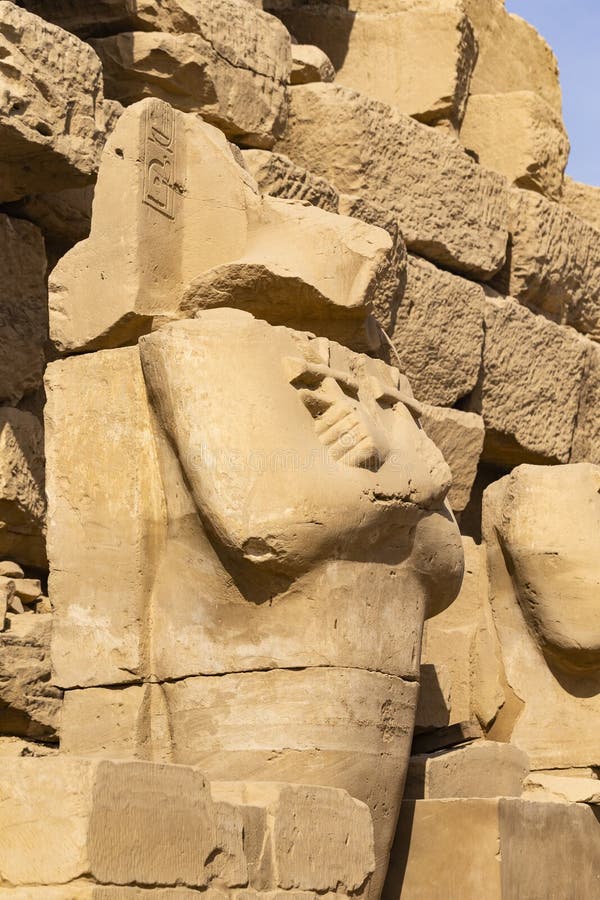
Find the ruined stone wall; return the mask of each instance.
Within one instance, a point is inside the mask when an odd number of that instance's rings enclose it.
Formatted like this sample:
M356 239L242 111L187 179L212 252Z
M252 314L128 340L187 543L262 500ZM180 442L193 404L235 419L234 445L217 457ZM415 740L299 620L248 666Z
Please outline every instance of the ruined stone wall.
M559 72L552 50L528 23L506 11L502 0L314 0L166 0L79 2L73 0L0 1L0 272L0 749L5 756L55 754L61 738L70 753L118 754L147 714L148 699L119 701L117 733L81 728L97 691L115 698L117 678L134 670L127 641L112 648L110 678L95 637L103 628L97 608L81 632L60 630L51 673L50 644L56 606L74 602L66 558L73 545L92 555L103 542L111 516L125 516L134 496L122 491L118 506L86 507L87 484L69 521L48 521L44 446L45 368L52 363L47 389L79 398L68 411L71 436L80 417L129 419L138 377L115 379L104 351L125 353L170 318L193 317L204 303L248 309L272 324L301 329L399 369L411 385L423 430L440 449L453 475L449 499L463 535L467 573L457 602L425 625L420 673L395 673L422 684L403 815L420 822L422 803L452 801L445 830L484 818L490 847L529 825L519 797L597 803L599 695L595 656L582 685L546 666L543 633L539 647L513 608L512 518L522 491L528 511L556 499L544 473L558 466L575 471L560 497L582 495L600 459L600 190L563 177L570 145L562 122ZM209 885L239 900L255 897L367 896L386 870L370 841L367 807L340 794L310 800L342 819L317 869L302 871L310 846L287 864L299 828L283 819L307 813L288 808L278 795L251 803L234 796L223 832L227 857L229 869L207 866L203 880L178 882L173 872L107 873L88 861L106 853L89 839L85 862L67 871L82 898L145 896L153 883L168 896L194 896ZM214 219L215 239L198 246L177 231L168 245L135 210L185 200L189 235L218 193L200 174L209 168L196 124L200 119L216 129L214 160L230 148L216 203L227 210L258 209L265 235L249 240L237 214ZM171 104L183 134L172 173L140 199L121 160L139 164L139 123L118 126L123 110L149 97ZM592 896L600 878L597 823L587 806L569 806L563 821L544 811L556 841L572 827L585 835L586 881L575 896ZM64 446L53 440L48 476L55 512L79 475L76 441ZM48 886L66 879L57 861L18 893L22 872L8 876L0 848L0 873L13 900L49 897ZM114 628L127 637L144 584L133 563ZM412 855L402 898L449 896L419 892L429 860L426 839ZM399 897L408 854L401 821L384 897ZM131 473L146 456L145 422L119 446ZM487 895L476 878L462 896L510 897L514 876L509 864ZM144 523L159 521L155 499L140 477ZM592 620L598 559L579 599ZM118 459L98 451L98 471L109 479ZM550 870L527 897L546 896L554 877ZM148 533L127 536L133 562ZM114 243L125 249L123 269L110 268ZM350 286L341 276L346 264L362 274ZM60 772L65 792L82 773ZM302 202L285 208L259 198L263 196ZM243 846L240 818L255 816ZM55 408L49 404L46 424L58 434ZM564 509L565 531L581 518ZM351 841L337 868L328 864ZM101 776L85 769L89 785ZM233 274L224 264L241 259Z

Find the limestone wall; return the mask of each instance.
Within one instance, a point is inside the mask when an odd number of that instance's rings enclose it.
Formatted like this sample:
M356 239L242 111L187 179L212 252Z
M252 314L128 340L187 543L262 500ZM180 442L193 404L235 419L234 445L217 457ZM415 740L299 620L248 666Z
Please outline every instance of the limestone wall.
M235 819L227 871L207 866L204 880L184 880L180 873L100 874L89 859L110 852L97 846L67 875L79 893L63 893L61 872L13 874L0 845L0 895L8 899L220 896L307 899L314 896L450 897L450 893L418 893L428 866L426 839L407 861L406 822L429 814L420 804L488 799L485 807L441 806L440 821L485 820L491 846L537 816L515 798L598 804L600 708L596 632L600 558L584 540L561 543L561 534L600 527L592 489L600 472L600 191L564 177L570 144L562 122L558 63L541 35L497 0L318 0L167 0L80 2L76 0L0 0L0 532L0 756L99 756L204 765ZM414 458L445 484L444 459L453 477L448 498L461 530L467 572L457 601L422 627L405 607L372 654L361 637L383 627L375 612L359 619L345 599L369 594L370 577L347 572L334 592L329 572L300 590L293 623L306 634L310 652L293 655L285 615L257 648L241 625L247 663L218 657L219 623L189 625L182 571L205 572L174 549L169 570L153 564L173 537L168 521L188 522L183 486L158 427L139 363L147 336L215 307L234 307L276 326L308 333L337 376L362 369L386 383L385 403L401 402L444 456L435 459L410 431ZM322 851L301 843L313 820L279 826L280 788L251 804L225 785L225 745L210 733L225 728L249 732L243 766L271 782L297 782L296 754L310 748L312 777L324 796L302 798L301 815L348 817ZM246 720L238 674L245 666L266 682L256 694L289 698L289 745L259 745ZM568 579L585 585L576 596L582 618L562 643L533 612L557 595L572 604ZM319 728L345 719L348 703L327 705L337 690L352 697L352 729L341 725L331 746L317 744L293 719L313 695ZM188 707L212 690L237 696L227 715L204 713L201 739L189 735ZM561 823L545 805L538 818L560 836L574 822L590 842L589 858L599 858L595 819L578 808ZM420 691L407 792L387 886L383 887L412 735L418 683ZM549 555L565 566L531 598L532 575ZM562 510L556 539L528 554L552 515L549 505ZM323 634L345 616L343 654L331 649ZM173 599L166 615L149 602L154 578ZM280 684L280 670L306 670L300 687ZM235 319L221 352L236 367ZM77 776L60 769L61 796L71 796ZM433 600L444 610L453 591L435 584ZM179 750L167 755L165 733L178 727ZM318 619L310 602L328 596L327 616ZM484 896L478 879L456 899ZM26 790L44 792L42 775L33 773ZM596 861L586 876L586 891L600 878ZM565 496L578 497L586 515L571 510ZM170 640L148 636L156 619ZM364 849L373 816L376 844ZM372 763L371 728L377 732L377 760ZM83 764L90 786L100 776Z

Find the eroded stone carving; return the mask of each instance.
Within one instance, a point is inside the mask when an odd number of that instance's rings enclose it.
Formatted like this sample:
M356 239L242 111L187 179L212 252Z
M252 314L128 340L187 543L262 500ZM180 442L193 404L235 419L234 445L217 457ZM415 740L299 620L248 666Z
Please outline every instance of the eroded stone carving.
M522 465L486 490L484 505L484 534L488 548L492 608L506 677L513 699L499 716L496 728L529 753L533 769L584 767L597 764L597 722L600 711L600 631L598 625L598 603L600 596L597 545L600 522L600 469L590 463L556 467Z
M198 312L196 319L171 323L140 340L141 370L136 350L114 350L49 366L49 454L72 460L98 428L97 411L82 420L78 393L76 422L73 385L94 384L95 411L115 392L110 380L125 386L118 421L134 419L146 462L140 473L139 453L125 461L121 426L106 438L103 461L96 460L92 479L79 469L67 480L53 479L49 489L56 527L50 540L58 618L53 653L58 680L72 688L83 683L78 637L94 621L95 653L82 690L69 690L63 717L63 746L68 752L135 756L196 764L211 778L283 780L343 787L372 807L379 879L384 873L409 751L416 698L420 636L424 616L444 608L454 597L462 577L462 551L457 528L444 502L451 478L446 463L417 423L419 408L406 381L395 369L322 338L265 323L242 311L225 309ZM111 542L113 584L106 584L106 560L97 540L111 520L111 493L115 488L129 510ZM69 551L69 530L83 527L87 547L85 568ZM128 568L134 605L125 598L119 566ZM147 513L135 506L138 489L143 491ZM118 464L120 488L106 477ZM103 523L95 499L106 497ZM127 637L115 655L117 633ZM122 691L100 687L121 682ZM232 365L227 347L236 348Z

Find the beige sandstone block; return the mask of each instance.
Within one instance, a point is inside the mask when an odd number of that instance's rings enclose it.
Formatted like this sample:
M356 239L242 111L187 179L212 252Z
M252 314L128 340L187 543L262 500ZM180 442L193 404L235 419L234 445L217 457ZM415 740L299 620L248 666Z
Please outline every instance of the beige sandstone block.
M484 338L483 317L485 294L480 286L439 269L424 260L409 254L405 289L396 315L391 337L399 357L399 364L407 376L418 399L433 405L451 405L474 389L478 379Z
M264 886L290 890L341 893L362 896L375 866L372 819L368 807L342 790L326 787L263 782L225 782L213 781L210 788L214 799L250 812L244 816L244 832L245 848L252 841L261 847L263 859L260 876ZM252 824L258 833L255 838L251 833ZM259 810L266 815L257 818Z
M475 153L480 164L501 173L516 186L538 192L553 200L560 200L564 173L570 149L569 141L560 115L538 95L530 91L487 94L473 94L469 99L460 133L460 140L466 149Z
M566 206L577 216L585 221L593 227L600 230L600 187L592 186L575 181L568 176L564 179L561 199L561 203Z
M588 462L600 464L600 347L596 344L589 343L587 363L581 389L570 457L569 462Z
M244 164L256 181L261 192L277 197L304 201L333 213L338 213L339 198L337 191L324 179L316 176L308 170L296 165L287 157L279 153L256 149L242 150Z
M228 900L228 895L219 890L210 888L204 891L198 891L187 888L147 888L101 885L82 880L75 880L66 885L58 885L32 886L0 889L0 900L146 900L200 900Z
M465 557L465 574L459 597L448 609L426 622L424 627L421 660L421 685L416 722L417 731L429 731L462 722L478 721L485 730L495 719L499 710L505 702L500 654L488 600L488 577L485 547L475 544L471 538L463 537Z
M100 60L91 48L71 35L10 3L3 0L0 6L0 86L4 97L0 119L0 201L11 201L35 192L73 187L90 182L97 167L105 126L103 106L102 75Z
M242 305L278 324L284 322L371 348L374 338L365 333L365 323L380 276L394 266L391 238L374 227L297 203L258 195L256 184L246 170L237 164L223 135L194 116L185 115L154 99L137 105L121 117L105 151L96 189L90 238L66 254L52 274L50 281L50 332L55 344L65 351L120 345L151 329L154 320L192 315L200 305ZM117 238L115 231L115 196L123 198ZM293 321L287 321L292 306Z
M46 503L44 491L44 434L38 419L32 414L8 407L0 407L0 555L16 558L25 565L46 568L47 564L44 538Z
M9 615L7 629L0 634L0 732L30 739L54 742L58 740L59 721L61 708L62 692L52 685L50 667L50 643L52 620L51 615Z
M467 505L483 448L484 438L484 427L483 420L479 415L441 407L435 407L424 403L421 423L425 431L441 452L449 466L452 474L452 484L448 496L448 501L454 512L461 512Z
M413 120L390 107L338 85L299 85L290 93L290 111L286 133L276 147L295 162L328 179L341 192L365 197L395 213L399 219L407 246L415 252L443 265L484 279L492 276L502 265L505 254L508 220L507 196L503 177L479 167L448 137Z
M294 85L315 82L332 82L335 77L335 71L327 55L315 45L307 44L292 44L292 67L290 75L290 83Z
M510 298L491 297L485 303L485 321L486 329L480 382L470 402L471 409L483 416L486 429L483 458L501 465L525 462L566 462L569 458L588 352L589 344L570 329L566 329L530 311Z
M547 802L570 803L584 803L592 805L600 805L600 782L597 778L555 775L536 772L530 774L524 783L524 795L525 799Z
M286 120L286 86L289 81L291 65L290 37L286 30L277 20L248 4L229 0L210 0L201 4L179 1L185 16L184 22L170 34L159 26L160 14L152 16L159 4L151 4L155 10L142 9L135 18L141 18L145 24L154 19L152 31L137 30L137 22L125 33L92 40L92 45L102 60L106 94L127 106L146 97L159 97L185 112L200 113L205 120L221 129L230 138L247 146L270 147L281 136Z
M529 773L528 755L513 745L485 740L480 740L459 747L430 754L411 756L403 800L462 798L521 797L524 779Z
M471 94L509 93L516 91L531 91L539 95L560 115L562 102L557 60L550 47L533 26L517 15L508 13L502 0L462 0L466 12L473 26L479 50L470 86Z
M473 31L460 3L453 0L427 0L423 2L408 0L392 3L305 4L296 0L267 0L265 7L280 17L297 40L319 46L332 61L338 83L391 106L428 124L449 123L458 127L463 114L471 74L477 54Z
M0 777L3 802L0 820L4 836L0 849L0 871L4 882L14 885L50 885L83 877L107 884L204 887L216 878L229 887L242 886L248 881L243 849L241 813L226 804L214 804L204 775L188 767L153 764L89 760L59 756L55 758L4 760ZM36 853L23 852L23 847L36 847Z
M135 5L128 0L97 0L93 7L75 0L21 0L21 5L37 15L85 38L130 31L144 31L177 33L192 33L198 29L199 17L197 0L136 0ZM248 5L261 9L260 0L252 0ZM227 28L221 36L224 41L227 36Z
M563 805L508 798L491 799L419 800L403 804L391 865L383 896L384 900L478 900L511 900L520 896L532 900L561 900L573 897L595 897L600 885L600 826L591 809L577 804Z
M532 769L574 768L598 765L597 721L600 714L600 638L597 613L599 581L593 535L597 533L600 510L599 488L600 468L582 463L551 467L523 465L485 490L483 531L487 546L490 582L490 599L511 703L502 711L491 734L512 742L528 753Z
M556 204L533 192L514 189L510 192L510 247L505 266L492 283L498 290L542 311L546 315L563 324L571 325L594 340L600 340L600 243L597 230L580 219L562 204Z
M278 670L186 679L160 685L162 700L150 700L137 685L117 691L103 688L67 691L62 722L62 746L65 752L86 755L143 756L151 751L165 753L172 762L197 766L213 781L288 781L343 789L371 808L375 838L376 872L369 890L376 891L384 875L410 748L417 684L394 677L366 671L323 667L300 671ZM154 736L148 732L148 702L156 702ZM153 742L155 734L163 734L161 747Z
M14 405L26 394L30 393L41 385L45 361L44 354L44 345L47 338L47 292L45 282L46 260L42 235L34 225L0 214L0 402Z
M46 442L49 505L48 550L51 568L50 595L56 609L52 654L56 681L59 685L116 684L137 680L144 673L142 619L153 576L153 548L160 544L163 509L157 481L157 460L137 347L71 358L50 364L47 371Z

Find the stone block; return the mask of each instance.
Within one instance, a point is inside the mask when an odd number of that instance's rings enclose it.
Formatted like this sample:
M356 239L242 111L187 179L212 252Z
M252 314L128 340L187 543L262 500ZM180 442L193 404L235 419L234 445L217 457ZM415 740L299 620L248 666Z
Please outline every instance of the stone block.
M66 32L9 2L2 0L0 7L0 85L4 99L0 116L0 201L12 201L29 194L78 186L91 182L97 167L105 130L101 63L92 48Z
M42 568L47 566L44 536L46 504L44 489L44 433L39 421L33 414L8 407L0 407L0 555L18 560L21 564Z
M366 197L369 201L383 206L398 216L407 248L446 267L484 279L491 277L502 265L505 256L508 225L508 201L505 178L476 165L456 143L437 130L431 129L390 107L338 85L314 84L295 87L290 96L290 110L286 132L276 148L298 164L329 180L340 192Z
M121 116L104 153L95 193L91 236L68 253L53 272L50 281L50 332L55 344L64 351L120 346L151 330L154 320L192 316L201 305L242 306L276 324L294 325L366 349L374 345L364 326L380 279L388 269L395 269L390 237L376 228L301 203L259 196L256 184L246 170L238 165L223 134L197 117L181 113L156 99L134 106ZM115 196L122 198L121 214L115 226Z
M115 684L138 680L144 673L141 620L151 581L146 555L161 538L162 501L157 492L157 458L137 348L125 348L53 362L47 369L46 444L49 506L48 551L51 568L49 591L56 610L52 654L56 682L63 687L93 684Z
M509 900L523 896L530 900L595 896L600 886L600 825L591 808L576 804L564 805L523 800L515 798L406 801L402 808L383 900L475 900Z
M290 36L280 22L248 4L229 0L211 0L201 4L186 4L184 20L173 34L158 28L157 4L151 3L134 16L146 23L152 22L153 31L137 30L136 25L127 32L92 40L92 45L102 60L106 95L127 106L146 97L157 97L186 112L199 113L205 120L221 129L229 138L246 146L269 148L281 136L286 120L286 86L289 81L291 65Z
M7 629L0 634L0 732L40 741L57 742L61 707L62 692L52 685L50 666L50 646L52 615L9 615Z
M442 270L419 258L409 254L405 287L395 318L391 335L402 371L406 374L418 399L433 405L451 405L472 391L477 383L481 361L484 336L483 317L485 294L480 286Z
M460 3L453 0L429 0L417 3L412 0L381 4L345 3L303 3L298 0L267 0L264 7L279 16L298 40L319 46L333 62L338 83L391 106L428 124L447 123L458 126L462 117L471 74L477 55L476 45L470 23Z
M327 55L315 45L307 44L292 44L292 67L290 77L290 81L292 85L316 82L332 82L335 77L335 71Z
M376 866L373 882L380 885L384 874L410 748L417 684L374 672L324 667L300 671L278 670L192 678L153 686L155 694L136 685L119 690L96 688L67 692L62 721L62 746L65 752L87 755L140 756L153 747L155 752L168 753L172 762L197 766L213 781L288 781L343 789L372 809ZM148 732L148 708L154 703L153 735Z
M561 199L561 203L566 206L577 216L598 230L600 230L600 187L592 186L575 181L568 176L564 179Z
M552 50L532 25L519 16L508 12L505 8L503 0L462 0L465 11L473 26L478 46L478 57L471 79L470 94L483 94L508 93L516 91L530 91L539 95L560 115L562 102L557 59Z
M596 344L589 342L588 347L588 357L581 389L570 457L569 462L589 462L600 465L600 347Z
M5 836L0 847L0 869L5 885L51 885L84 877L108 885L207 886L214 880L231 887L247 884L247 870L243 850L241 813L226 804L215 804L203 774L188 767L138 762L98 761L57 756L52 758L4 760L0 774L2 798L1 826ZM36 846L36 853L23 852L23 847Z
M560 115L538 95L530 91L492 94L473 94L469 99L460 134L461 143L478 158L479 163L506 176L509 181L518 187L538 192L553 200L559 200L561 196L563 177L570 149L569 141Z
M471 538L463 537L465 557L465 573L461 590L457 599L447 610L427 621L424 628L421 657L421 685L416 722L416 732L431 731L464 722L478 721L486 730L491 726L505 701L500 653L488 600L488 578L485 547L475 544Z
M594 340L600 340L600 243L596 229L584 222L562 204L553 203L535 192L513 189L510 193L510 238L506 264L493 281L493 286L503 293L540 310L547 316L562 324L571 325Z
M596 806L600 805L600 782L599 778L570 776L559 774L554 775L540 772L536 772L529 775L524 784L524 798L544 802L571 803L584 803Z
M448 502L455 513L462 512L467 505L475 478L484 443L484 428L483 419L478 415L457 410L423 404L422 410L421 423L426 433L441 451L452 472L452 484L448 496Z
M136 31L179 33L194 33L199 27L199 5L193 0L136 0L135 5L128 0L99 0L93 8L76 0L20 0L20 5L66 30L85 38ZM224 26L221 39L233 41L232 33ZM249 0L248 5L261 9L261 0ZM236 40L243 37L235 33ZM203 2L204 8L211 8Z
M596 726L600 712L600 631L597 618L598 578L594 539L600 523L599 467L581 463L562 466L521 465L486 489L484 496L483 534L488 554L490 599L500 654L505 672L507 702L490 733L496 739L512 742L529 754L532 770L578 768L597 765L598 756Z
M529 773L528 755L513 745L485 740L479 740L462 746L429 754L411 756L403 800L428 800L458 798L521 797L524 779Z
M214 799L240 809L244 818L244 840L248 860L248 844L260 846L262 859L256 874L262 885L250 878L250 884L255 887L267 886L284 890L312 891L362 895L375 867L372 819L368 807L341 790L325 787L249 781L225 782L211 781L211 792Z
M44 346L47 340L48 321L47 302L47 292L45 283L46 259L42 235L34 225L0 214L0 402L15 405L26 394L33 392L41 385L45 361Z
M244 164L256 181L261 192L272 196L304 201L333 213L338 213L339 200L338 193L326 180L315 175L308 170L294 164L288 157L278 153L255 149L242 150Z
M500 465L514 465L523 462L566 462L569 458L588 353L589 344L574 332L530 311L510 298L489 298L485 305L485 339L480 382L470 401L470 408L483 416L486 431L483 458Z

